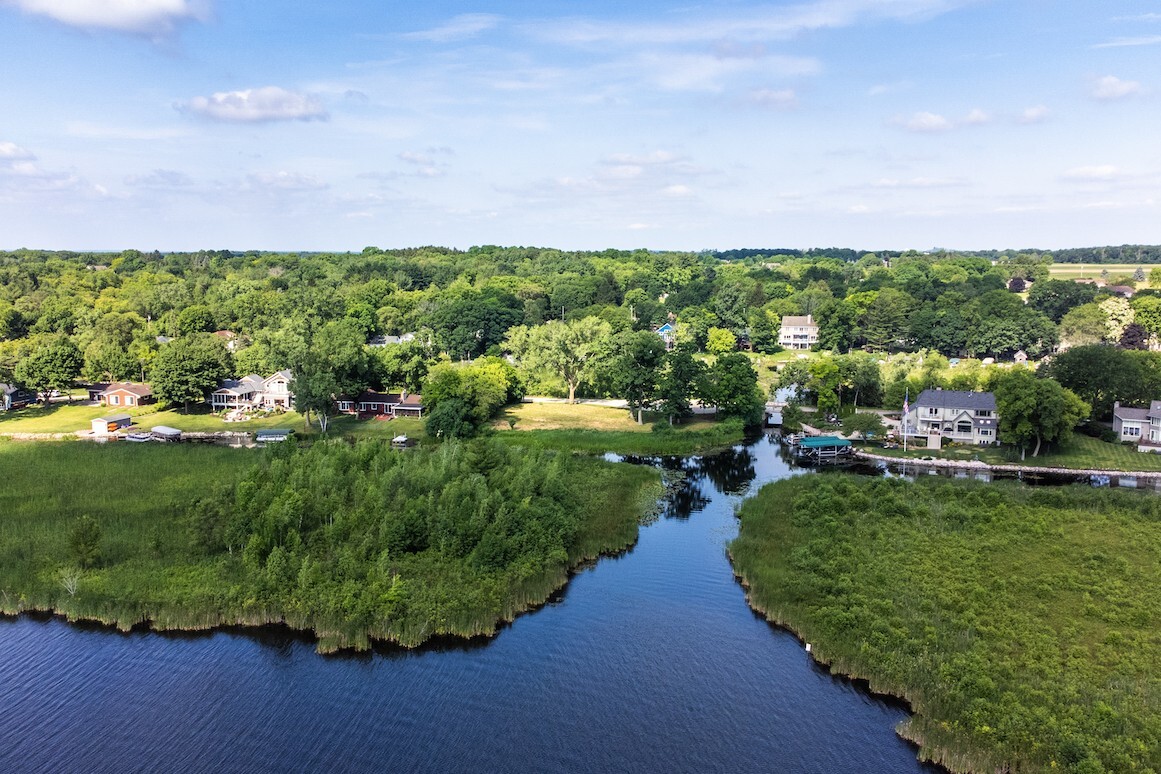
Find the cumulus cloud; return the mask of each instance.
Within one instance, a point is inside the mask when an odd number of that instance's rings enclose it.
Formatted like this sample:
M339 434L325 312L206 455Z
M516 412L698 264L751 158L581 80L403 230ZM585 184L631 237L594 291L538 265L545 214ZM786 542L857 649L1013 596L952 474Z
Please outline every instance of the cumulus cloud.
M0 141L0 160L8 161L29 160L36 159L32 153L10 141Z
M1090 93L1096 99L1106 101L1121 99L1138 93L1142 90L1140 83L1135 81L1121 79L1115 76L1109 75L1096 80Z
M911 132L935 134L949 131L964 126L976 126L992 122L992 115L981 109L975 108L961 119L952 119L940 114L925 111L917 112L909 116L900 116L893 119L893 124Z
M67 25L87 29L101 29L159 38L171 35L181 24L191 21L205 21L210 17L210 0L0 0L0 6L16 7L28 14L48 17Z
M216 93L208 97L199 96L178 105L178 109L198 114L219 121L249 123L291 120L324 120L329 116L320 102L313 96L272 86L262 88Z
M403 38L439 43L455 42L469 39L496 27L500 22L500 17L492 14L478 13L460 15L453 18L447 23L433 29L408 33Z
M986 112L981 109L976 108L976 109L971 110L964 120L964 124L975 125L982 124L990 122L991 116Z
M1019 118L1019 122L1025 124L1033 124L1043 122L1049 116L1049 111L1047 107L1043 105L1036 105L1025 109L1021 114Z
M793 89L783 89L779 90L769 89L757 89L750 92L747 98L747 102L758 107L778 109L790 109L798 106L797 95Z
M947 131L953 128L953 122L941 115L929 112L918 112L909 117L896 119L895 123L909 131L923 133L938 133Z

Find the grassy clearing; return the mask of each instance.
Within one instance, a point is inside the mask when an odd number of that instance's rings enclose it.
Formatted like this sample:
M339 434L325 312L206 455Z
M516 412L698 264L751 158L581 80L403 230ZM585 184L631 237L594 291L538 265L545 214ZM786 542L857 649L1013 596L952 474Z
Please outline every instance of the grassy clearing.
M646 413L646 424L636 424L627 410L587 404L523 403L509 406L491 426L497 438L511 445L592 453L613 452L631 454L683 454L736 443L744 436L739 424L703 418L696 418L670 429L663 418Z
M178 410L160 410L154 405L125 409L84 404L53 403L47 406L38 405L7 412L0 412L0 433L71 433L90 430L92 419L116 413L127 413L133 417L135 426L145 430L161 425L177 428L185 432L252 432L262 429L292 429L299 435L318 435L317 422L307 428L301 415L294 411L257 417L244 422L227 422L204 406L193 407L188 414ZM352 416L333 417L328 430L330 436L381 438L389 438L402 434L421 439L425 437L422 420L401 417L390 421L360 420Z
M751 605L812 643L815 655L841 672L868 679L874 689L906 697L916 713L899 731L921 745L921 753L956 771L1021 771L1120 772L1161 770L1161 568L1161 499L1143 493L1082 488L1040 488L927 479L916 482L837 475L799 477L765 487L741 508L741 536L730 546L732 561L750 591Z
M1147 277L1149 272L1154 266L1146 264L1053 264L1048 271L1051 279L1073 279L1082 278L1101 279L1102 272L1107 270L1109 278L1127 275L1131 276L1138 267L1144 268ZM1148 283L1138 283L1138 287L1148 287Z
M1043 451L1035 458L1029 456L1021 462L1018 449L1004 446L995 447L956 446L935 451L924 449L910 449L905 453L900 449L884 449L873 446L865 447L872 453L904 459L910 459L931 456L941 459L968 461L976 459L989 464L1005 464L1035 467L1057 467L1063 469L1089 469L1119 471L1161 471L1161 454L1138 453L1133 446L1106 442L1075 432L1067 443Z

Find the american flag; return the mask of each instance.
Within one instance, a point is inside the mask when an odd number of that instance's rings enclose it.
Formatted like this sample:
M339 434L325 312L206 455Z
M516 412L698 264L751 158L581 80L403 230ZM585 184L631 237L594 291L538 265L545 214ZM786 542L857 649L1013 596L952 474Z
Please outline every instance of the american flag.
M906 418L909 411L909 389L905 389L905 397L903 405L903 415L902 419L904 428L905 430L906 424Z

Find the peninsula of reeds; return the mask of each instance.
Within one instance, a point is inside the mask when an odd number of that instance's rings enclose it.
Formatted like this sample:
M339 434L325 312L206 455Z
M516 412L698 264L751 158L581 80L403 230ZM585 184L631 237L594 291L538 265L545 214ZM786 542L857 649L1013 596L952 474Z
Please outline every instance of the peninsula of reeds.
M957 772L1143 772L1161 770L1161 502L1155 494L1079 487L1045 488L939 480L868 479L839 474L792 478L767 486L740 508L741 528L729 551L754 608L811 643L814 657L839 672L868 681L873 690L906 698L915 713L898 731L920 745L920 755Z
M126 629L144 623L160 629L201 629L224 625L282 623L317 634L320 650L368 647L374 639L415 646L436 635L485 636L524 609L541 604L579 562L632 545L639 520L661 492L655 470L549 451L526 450L484 440L400 451L378 441L316 443L307 449L288 445L263 451L187 446L0 443L6 485L0 488L0 611L52 610L72 618L99 620Z

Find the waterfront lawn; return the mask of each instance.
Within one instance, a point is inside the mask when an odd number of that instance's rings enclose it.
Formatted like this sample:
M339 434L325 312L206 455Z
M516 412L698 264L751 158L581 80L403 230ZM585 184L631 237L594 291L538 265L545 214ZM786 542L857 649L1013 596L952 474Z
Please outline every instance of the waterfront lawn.
M742 427L736 422L723 422L704 417L694 417L670 429L664 417L646 412L644 425L636 423L626 409L587 404L539 403L522 403L508 406L491 426L498 439L512 445L591 453L614 452L628 454L682 454L730 445L743 439Z
M862 447L872 453L907 459L931 456L941 459L965 461L977 460L990 464L1002 464L1073 469L1090 469L1120 471L1161 471L1161 454L1140 453L1131 445L1106 442L1075 432L1066 443L1043 449L1038 457L1028 457L1021 462L1018 450L1013 447L982 447L960 445L935 451L911 448L905 453L900 449L886 449L873 445Z
M916 714L899 731L921 745L921 755L940 761L954 771L1161 771L1161 513L1161 498L1140 492L1074 487L1056 488L945 480L870 479L840 474L791 478L766 487L742 506L740 536L730 546L731 557L756 609L800 633L818 658L841 672L870 680L872 689L906 697Z

